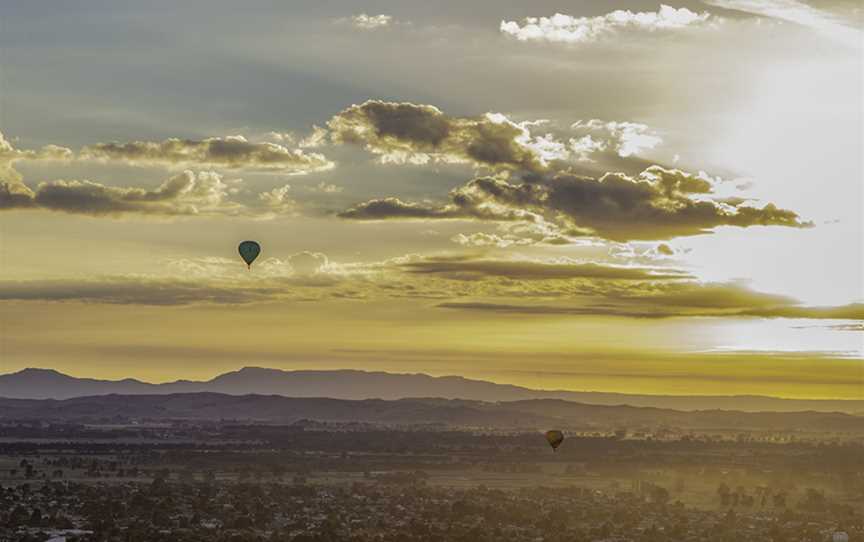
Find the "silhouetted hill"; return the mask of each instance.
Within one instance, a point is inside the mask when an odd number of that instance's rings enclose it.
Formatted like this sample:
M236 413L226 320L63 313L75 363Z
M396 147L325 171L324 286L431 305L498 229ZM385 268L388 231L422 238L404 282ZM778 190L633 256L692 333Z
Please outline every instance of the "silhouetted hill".
M556 427L585 430L614 428L647 429L662 427L701 430L750 430L864 433L864 418L841 413L804 412L784 413L771 412L701 411L690 412L644 407L590 405L560 400L532 400L494 403L477 401L432 399L372 400L349 400L322 398L291 398L275 395L233 395L213 393L185 393L161 395L113 395L82 397L63 400L43 399L0 399L0 420L34 419L76 421L82 422L148 420L229 420L266 423L291 423L303 420L374 423L396 425L438 424L449 427L483 427L503 429L516 429Z
M389 400L424 397L481 401L512 401L536 399L560 399L598 405L624 405L689 410L721 409L726 410L790 412L806 410L828 412L836 411L854 413L864 411L864 401L782 399L762 396L679 396L633 395L615 393L535 390L512 385L500 384L454 376L434 377L423 374L398 374L349 370L315 371L285 371L274 369L248 367L227 373L206 381L178 381L161 384L154 384L132 379L115 381L73 377L48 369L26 369L12 374L0 375L0 398L63 399L87 396L115 394L133 395L211 392L235 395L253 394L292 397L323 397L355 400L376 398Z

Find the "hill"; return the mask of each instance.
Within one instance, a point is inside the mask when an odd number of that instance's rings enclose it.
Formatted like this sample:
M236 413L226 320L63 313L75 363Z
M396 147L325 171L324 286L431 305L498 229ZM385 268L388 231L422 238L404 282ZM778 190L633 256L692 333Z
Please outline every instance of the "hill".
M349 400L376 399L392 400L408 398L429 397L493 402L538 399L559 399L597 405L624 405L673 409L685 411L719 409L724 410L794 412L807 410L812 411L859 413L864 411L864 401L846 400L802 400L755 396L665 396L555 390L539 390L454 376L435 377L423 374L399 374L350 370L312 371L308 370L292 371L252 367L247 367L204 381L178 381L156 384L129 379L115 381L73 377L50 369L26 369L15 373L0 375L0 397L27 399L60 399L111 394L142 395L209 392L233 395L279 395L287 397L324 397Z

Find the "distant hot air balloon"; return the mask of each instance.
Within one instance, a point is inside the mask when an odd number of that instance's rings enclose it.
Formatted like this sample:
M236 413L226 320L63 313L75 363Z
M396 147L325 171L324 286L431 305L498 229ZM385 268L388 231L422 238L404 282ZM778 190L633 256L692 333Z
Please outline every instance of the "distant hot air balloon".
M563 433L559 430L551 430L544 433L547 441L554 451L560 446L564 439Z
M247 265L247 268L251 268L252 262L257 258L261 251L260 245L256 242L247 240L240 243L238 247L238 250L241 257Z

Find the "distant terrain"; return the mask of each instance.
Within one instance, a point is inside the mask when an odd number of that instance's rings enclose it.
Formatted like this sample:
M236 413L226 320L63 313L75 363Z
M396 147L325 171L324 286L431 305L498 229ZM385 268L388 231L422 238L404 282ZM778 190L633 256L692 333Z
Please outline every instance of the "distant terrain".
M306 420L401 425L435 424L450 428L481 427L500 429L517 429L559 427L577 430L608 430L623 427L633 430L654 430L666 428L724 431L752 430L757 431L864 433L864 418L843 413L797 412L793 413L765 412L751 413L736 411L680 411L647 407L591 405L554 399L540 399L496 403L447 399L353 400L315 398L291 398L275 395L232 395L212 393L189 393L161 395L105 395L58 400L48 399L0 399L0 421L29 419L111 423L126 423L137 420L235 420L239 422L294 423Z
M15 373L0 375L0 397L27 399L61 399L112 394L141 395L210 392L233 395L279 395L287 397L320 397L355 400L369 399L440 398L493 402L538 399L558 399L596 405L623 405L684 410L724 410L790 412L804 411L864 413L864 400L808 400L786 399L761 396L665 396L555 390L539 390L454 376L433 377L425 374L398 374L349 370L313 371L289 371L251 367L247 367L237 371L226 373L207 381L178 381L160 384L154 384L132 379L114 381L72 377L50 369L26 369Z

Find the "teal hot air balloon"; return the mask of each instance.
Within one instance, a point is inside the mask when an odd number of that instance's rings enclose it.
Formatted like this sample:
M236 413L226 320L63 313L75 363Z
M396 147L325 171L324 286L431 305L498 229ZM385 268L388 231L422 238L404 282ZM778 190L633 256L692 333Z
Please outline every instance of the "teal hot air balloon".
M251 265L261 252L261 247L257 242L248 240L240 243L238 247L238 250L241 257L247 265L247 268L251 269Z

